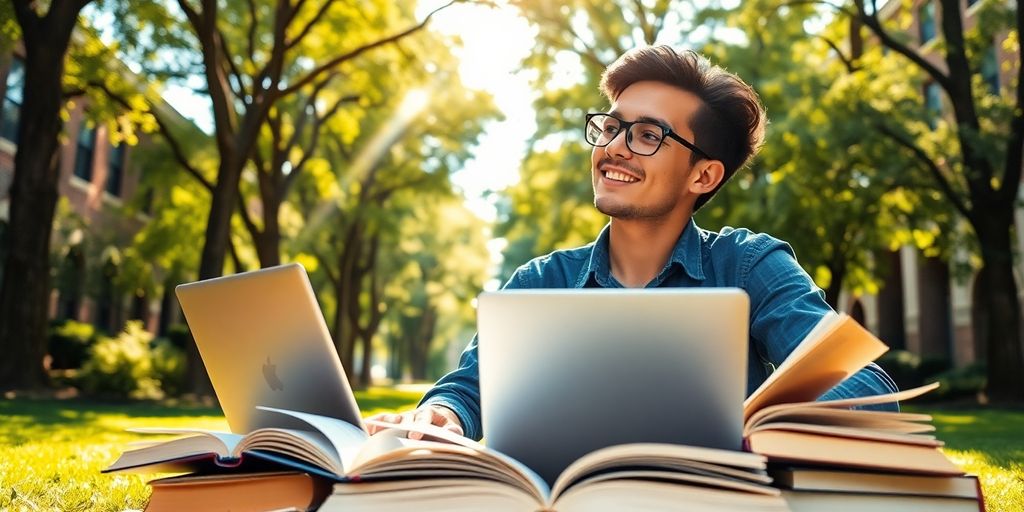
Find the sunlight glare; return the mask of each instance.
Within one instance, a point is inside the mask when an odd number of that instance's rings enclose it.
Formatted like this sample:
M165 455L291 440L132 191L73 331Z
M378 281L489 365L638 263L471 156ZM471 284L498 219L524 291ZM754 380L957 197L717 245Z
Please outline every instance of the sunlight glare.
M431 22L431 29L442 34L459 37L463 44L451 50L460 61L459 73L466 87L489 92L506 118L502 121L489 123L473 151L474 157L452 176L453 182L466 199L466 205L484 220L491 221L497 217L493 199L487 192L502 189L518 182L520 165L525 153L528 139L537 130L532 103L536 96L527 74L519 72L520 64L534 48L535 31L516 9L503 2L496 2L496 7L462 4L454 5L435 15ZM445 2L436 0L422 0L416 13L420 17Z

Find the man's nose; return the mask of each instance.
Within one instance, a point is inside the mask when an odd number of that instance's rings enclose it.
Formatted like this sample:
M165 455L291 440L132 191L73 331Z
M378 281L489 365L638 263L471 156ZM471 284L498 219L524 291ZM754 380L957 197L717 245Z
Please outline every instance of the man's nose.
M628 130L622 130L614 135L611 141L605 147L606 155L614 156L627 159L633 156L631 151L628 147L627 139L628 137Z

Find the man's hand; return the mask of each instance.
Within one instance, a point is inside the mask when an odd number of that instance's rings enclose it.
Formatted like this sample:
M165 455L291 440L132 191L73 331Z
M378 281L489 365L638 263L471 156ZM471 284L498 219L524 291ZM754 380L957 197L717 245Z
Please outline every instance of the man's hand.
M456 414L450 409L437 405L425 405L416 409L398 414L384 413L373 416L367 419L394 424L414 424L433 425L452 432L458 435L464 435L464 431ZM386 428L385 426L367 425L370 436ZM408 439L423 439L423 434L418 432L408 432Z

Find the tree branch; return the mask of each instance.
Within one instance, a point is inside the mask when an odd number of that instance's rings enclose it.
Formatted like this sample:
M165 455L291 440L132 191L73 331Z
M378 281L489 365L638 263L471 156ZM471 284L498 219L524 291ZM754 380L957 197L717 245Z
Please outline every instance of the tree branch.
M244 104L248 103L246 99L247 92L245 87L245 83L242 77L243 76L237 67L234 61L234 57L227 43L227 39L221 30L217 26L216 30L221 43L221 47L222 51L221 60L227 63L226 69L223 71L231 76L237 85L237 89L231 86L230 80L228 83L228 87L237 99Z
M168 143L175 158L182 167L205 188L212 193L214 185L204 177L200 171L191 165L182 146L172 133L168 124L148 100L146 113L154 117L160 133ZM113 91L103 82L95 81L88 81L87 86L101 90L109 98L113 100L128 110L134 110L129 101L120 94Z
M855 73L859 68L854 63L852 59L846 56L840 48L830 39L824 35L818 34L817 37L821 39L830 47L834 50L847 69L848 73Z
M865 25L879 38L883 45L905 56L924 71L948 93L953 92L953 84L949 76L930 63L916 51L910 47L897 41L889 32L885 30L877 16L877 8L873 7L873 14L868 14L864 8L863 0L853 0L856 7L857 14Z
M303 154L298 163L294 165L291 172L284 178L284 186L281 193L283 194L287 192L303 169L305 165L314 153L319 141L321 126L338 112L343 104L358 101L359 97L357 94L340 98L324 115L314 119L314 124L311 130L311 137L309 142L303 151Z
M322 74L333 69L340 64L356 57L368 51L394 42L424 28L435 14L459 1L452 0L427 14L423 21L400 32L360 47L338 56L319 66L281 92L281 96L293 93L317 79Z
M257 227L247 209L244 194L238 193L238 211L247 229L253 237L255 239L262 231Z
M310 32L315 24L319 22L325 14L329 7L333 4L334 0L328 0L323 2L319 9L314 16L300 31L298 35L286 43L286 50L290 50L299 44ZM295 8L298 10L299 6Z
M256 10L255 0L247 0L248 7L250 18L250 22L247 33L247 52L250 62L255 62L255 34L258 23L257 8Z
M899 145L909 150L916 158L920 162L928 169L942 191L957 210L966 218L973 221L973 212L967 208L960 198L952 188L951 185L935 162L917 145L883 123L876 121L875 125L877 129L888 136Z

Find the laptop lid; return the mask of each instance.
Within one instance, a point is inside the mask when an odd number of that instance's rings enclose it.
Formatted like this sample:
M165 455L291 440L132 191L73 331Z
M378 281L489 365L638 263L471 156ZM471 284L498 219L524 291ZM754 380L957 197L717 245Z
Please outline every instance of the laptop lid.
M292 426L286 416L256 410L256 406L268 406L338 418L364 429L357 404L304 268L297 263L180 285L176 289L176 294L231 430L237 433L247 433L257 428L303 426L296 420Z
M481 294L478 301L479 365L483 429L485 444L520 460L550 483L577 458L602 447L635 442L658 442L737 450L742 445L742 406L746 389L749 298L743 290L727 288L679 289L616 290L506 290Z

